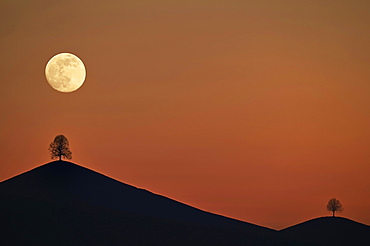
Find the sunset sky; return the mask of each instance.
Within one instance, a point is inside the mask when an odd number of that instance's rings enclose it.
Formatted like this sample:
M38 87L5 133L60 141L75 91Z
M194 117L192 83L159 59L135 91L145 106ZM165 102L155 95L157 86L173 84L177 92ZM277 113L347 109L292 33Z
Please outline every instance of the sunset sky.
M0 182L51 161L48 146L57 134L63 134L68 138L73 156L73 162L124 182L208 211L275 229L280 229L315 217L332 215L325 210L328 200L334 197L341 201L345 210L339 215L370 225L370 2L366 0L263 0L259 1L239 0L140 0L111 0L99 1L77 0L58 1L36 0L0 0L0 115ZM71 93L57 92L47 82L44 71L50 58L61 52L70 52L81 58L87 68L86 81L80 89Z

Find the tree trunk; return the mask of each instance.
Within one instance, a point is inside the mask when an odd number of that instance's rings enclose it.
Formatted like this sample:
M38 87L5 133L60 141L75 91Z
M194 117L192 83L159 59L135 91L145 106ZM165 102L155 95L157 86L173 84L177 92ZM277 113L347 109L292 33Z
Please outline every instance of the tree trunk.
M335 217L334 212L335 214L335 211L331 211L333 212L333 216L331 217Z

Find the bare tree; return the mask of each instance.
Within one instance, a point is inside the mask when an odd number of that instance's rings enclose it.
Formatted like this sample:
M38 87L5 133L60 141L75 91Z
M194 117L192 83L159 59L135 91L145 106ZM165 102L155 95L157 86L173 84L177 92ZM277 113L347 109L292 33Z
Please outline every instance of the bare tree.
M327 205L327 210L332 212L333 213L333 217L335 217L335 212L341 212L343 209L342 205L339 200L335 199L337 198L333 198L331 199L330 199Z
M57 135L52 143L51 141L51 143L48 150L50 151L51 157L53 159L57 159L58 157L60 161L63 158L61 157L68 159L72 159L72 153L69 148L69 142L67 138L63 135L58 135L58 137Z

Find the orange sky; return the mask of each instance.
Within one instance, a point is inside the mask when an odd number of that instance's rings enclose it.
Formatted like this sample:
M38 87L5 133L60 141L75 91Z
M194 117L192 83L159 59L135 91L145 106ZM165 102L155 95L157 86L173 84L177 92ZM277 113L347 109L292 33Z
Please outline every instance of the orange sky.
M74 0L59 2L42 0L28 1L5 1L0 2L0 73L1 89L0 152L2 159L0 167L0 181L50 161L48 146L57 134L64 134L69 140L74 162L129 184L161 194L205 210L265 226L278 229L318 216L331 215L325 210L328 199L335 197L344 205L344 216L370 225L370 45L370 5L369 1L319 0L286 1L271 0L253 1L239 0L217 1L188 0L98 1ZM53 90L45 79L44 68L50 58L59 52L72 52L83 60L87 69L86 82L77 92L66 94Z

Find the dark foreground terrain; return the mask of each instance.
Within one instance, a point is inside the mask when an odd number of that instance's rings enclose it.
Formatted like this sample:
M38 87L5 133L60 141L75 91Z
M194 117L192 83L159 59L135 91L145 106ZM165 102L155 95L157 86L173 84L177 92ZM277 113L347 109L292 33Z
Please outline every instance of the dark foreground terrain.
M46 164L0 183L0 226L1 232L0 245L248 245L252 246L279 245L370 245L370 227L344 218L320 218L313 220L278 231L206 212L162 196L125 184L93 171L69 162L57 161Z
M314 219L287 228L280 231L282 235L294 241L296 245L315 245L319 246L324 245L328 246L329 245L370 245L370 226L359 223L352 220L340 217L322 217Z

